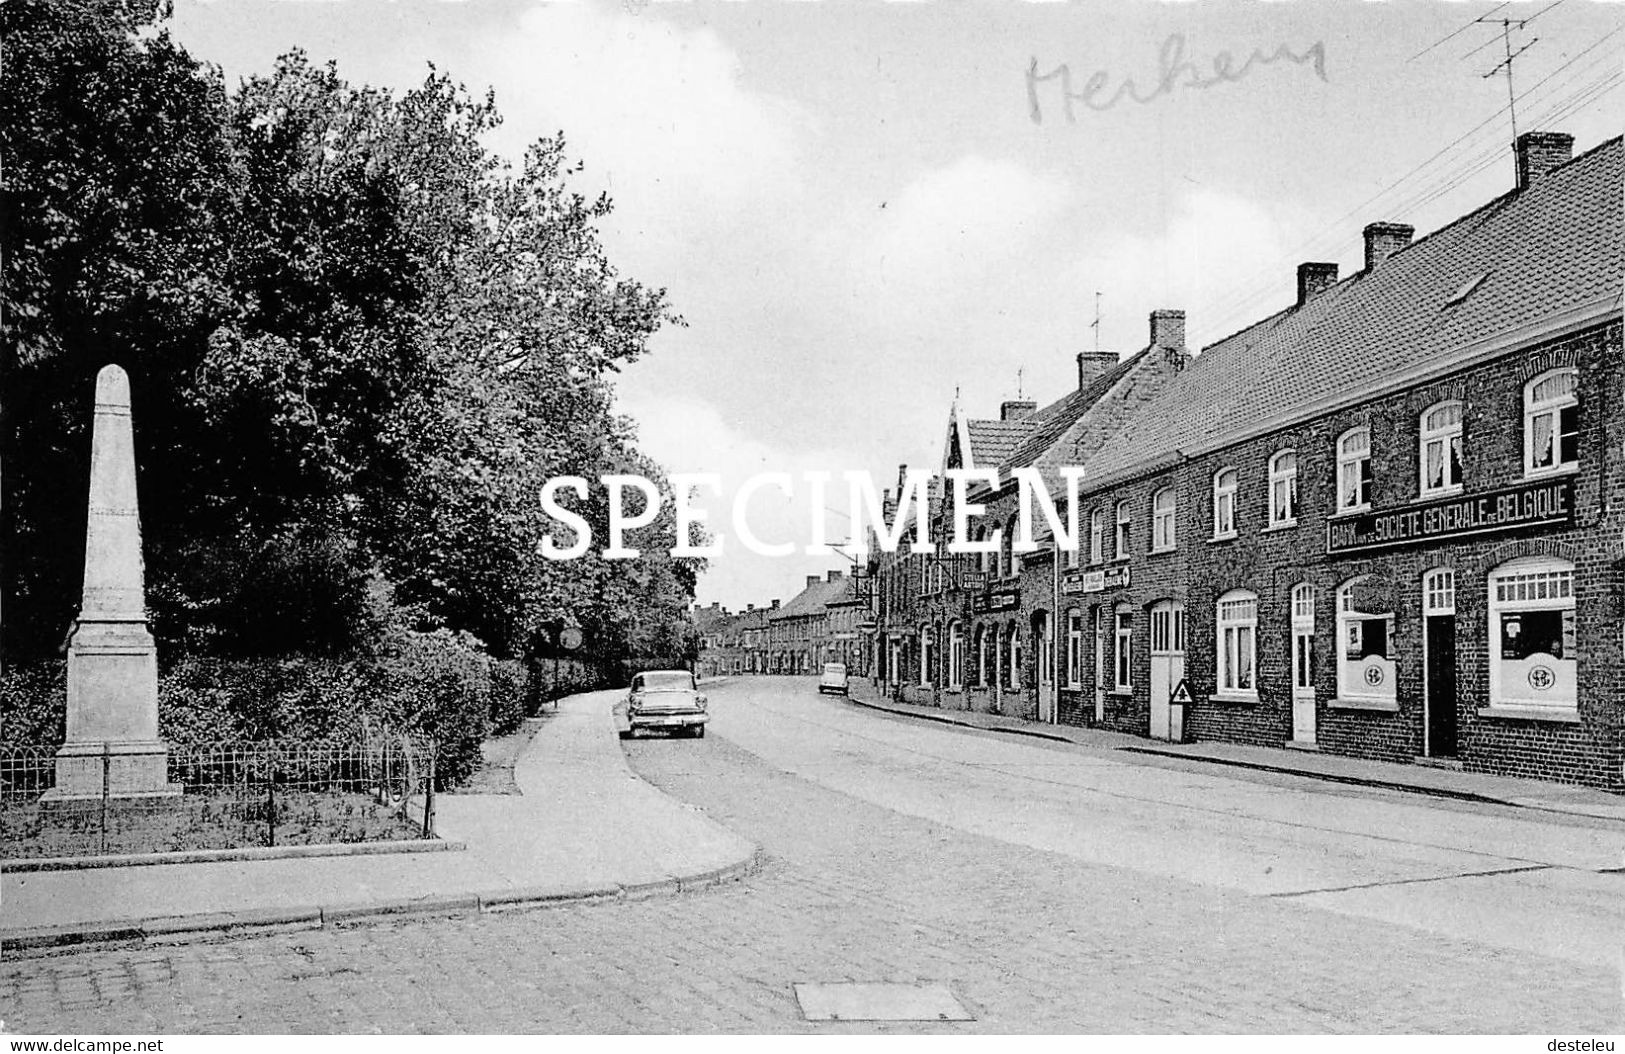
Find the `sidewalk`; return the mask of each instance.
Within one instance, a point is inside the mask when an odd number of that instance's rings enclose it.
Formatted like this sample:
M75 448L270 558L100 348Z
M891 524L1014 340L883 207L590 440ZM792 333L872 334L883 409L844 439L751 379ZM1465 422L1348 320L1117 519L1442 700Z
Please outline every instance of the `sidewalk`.
M1106 730L1036 723L1002 715L917 705L889 700L865 680L853 679L849 699L854 704L898 715L975 729L1068 743L1104 750L1295 775L1318 780L1546 811L1596 819L1625 821L1625 797L1587 788L1432 767L1365 760L1307 750L1260 747L1214 742L1172 743Z
M652 895L739 877L755 864L757 847L631 774L621 750L610 708L617 692L597 692L563 699L558 715L532 740L514 770L522 795L444 795L437 798L439 836L464 846L463 850L172 864L0 875L0 943L6 951L87 941L172 939L182 935L276 928L308 928L363 916L418 912L472 912L563 901Z

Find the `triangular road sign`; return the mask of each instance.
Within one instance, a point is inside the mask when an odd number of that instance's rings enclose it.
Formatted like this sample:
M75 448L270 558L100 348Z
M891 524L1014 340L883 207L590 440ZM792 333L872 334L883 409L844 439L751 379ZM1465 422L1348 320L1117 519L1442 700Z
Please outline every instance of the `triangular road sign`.
M1175 688L1170 698L1170 703L1187 704L1191 704L1193 700L1186 681L1182 679Z

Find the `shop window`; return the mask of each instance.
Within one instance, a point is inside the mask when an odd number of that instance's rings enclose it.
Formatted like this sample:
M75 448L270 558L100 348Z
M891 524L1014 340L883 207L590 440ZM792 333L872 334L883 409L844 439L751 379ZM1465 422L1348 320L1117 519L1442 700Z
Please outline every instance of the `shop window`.
M1175 523L1176 503L1175 490L1171 487L1165 487L1155 492L1151 500L1153 532L1151 552L1163 552L1172 551L1176 546Z
M1118 560L1125 560L1129 558L1130 552L1131 506L1127 500L1118 503L1116 507L1116 525L1114 558Z
M1089 526L1089 540L1090 552L1089 559L1091 564L1097 565L1103 562L1103 541L1104 521L1102 508L1097 507L1090 513Z
M978 687L985 688L989 687L989 636L986 625L978 624L975 629L974 639L977 668L976 682Z
M931 669L931 662L934 643L930 624L921 624L919 631L919 687L928 687L932 684Z
M1523 558L1498 567L1489 577L1490 705L1540 709L1573 713L1577 706L1576 615L1572 563L1550 558Z
M1270 501L1268 522L1271 527L1290 526L1296 522L1298 485L1296 456L1295 450L1282 450L1274 455L1269 463L1270 485Z
M1420 427L1420 444L1421 492L1424 496L1459 491L1462 485L1462 404L1454 400L1434 405L1422 415Z
M1526 474L1532 474L1558 471L1578 465L1578 372L1572 368L1562 368L1540 375L1525 385L1524 441Z
M1115 619L1115 648L1114 652L1115 666L1115 687L1117 691L1126 693L1132 690L1131 678L1132 666L1132 609L1125 605L1116 608Z
M1337 599L1339 640L1338 691L1340 697L1380 701L1393 701L1396 697L1394 656L1392 650L1393 616L1391 603L1369 577L1361 577L1344 584L1338 591Z
M964 685L964 643L961 622L954 621L949 624L948 634L949 646L949 664L948 687L958 692Z
M1234 468L1226 468L1219 471L1213 478L1213 535L1215 539L1236 537L1235 511L1238 475Z
M1256 696L1256 681L1257 599L1255 594L1242 590L1233 590L1220 597L1216 606L1217 622L1216 652L1217 656L1217 674L1216 683L1221 694Z
M1082 683L1083 620L1081 612L1075 608L1067 612L1066 677L1068 686L1072 688L1080 688Z
M1339 511L1356 511L1369 508L1372 479L1369 429L1361 427L1348 431L1338 441L1337 491Z

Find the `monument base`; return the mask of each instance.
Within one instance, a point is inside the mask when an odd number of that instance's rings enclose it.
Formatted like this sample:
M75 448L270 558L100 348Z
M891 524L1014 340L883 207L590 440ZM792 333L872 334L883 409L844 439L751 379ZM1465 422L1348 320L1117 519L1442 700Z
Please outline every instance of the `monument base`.
M58 802L98 800L105 794L110 799L171 798L182 795L182 785L168 782L168 749L166 743L155 741L70 743L63 746L56 755L56 785L39 799L42 805Z

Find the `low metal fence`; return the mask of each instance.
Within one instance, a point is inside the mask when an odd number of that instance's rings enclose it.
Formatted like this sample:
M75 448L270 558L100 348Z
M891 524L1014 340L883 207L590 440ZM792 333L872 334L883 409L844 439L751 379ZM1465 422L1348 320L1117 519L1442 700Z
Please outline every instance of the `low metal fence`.
M430 838L435 832L435 744L428 739L388 734L354 742L223 742L171 748L167 758L168 781L177 793L140 797L122 796L114 773L120 758L111 745L102 746L100 793L60 796L49 793L56 787L57 750L49 747L0 747L0 857L12 859Z

